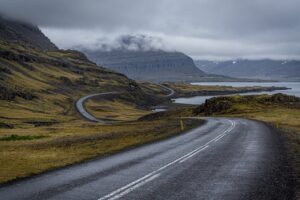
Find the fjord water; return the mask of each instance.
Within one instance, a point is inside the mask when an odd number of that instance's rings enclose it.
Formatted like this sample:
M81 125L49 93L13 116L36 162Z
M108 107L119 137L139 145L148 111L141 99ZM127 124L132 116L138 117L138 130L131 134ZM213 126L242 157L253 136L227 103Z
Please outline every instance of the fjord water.
M215 85L230 86L235 87L256 86L260 86L269 87L273 86L278 87L284 87L291 88L288 90L278 90L270 92L262 92L244 93L240 94L243 95L264 94L268 94L283 93L288 95L292 95L300 97L300 82L265 82L261 83L257 82L199 82L195 83L192 83L192 85ZM204 103L206 99L208 99L213 97L215 96L195 96L197 97L181 98L174 99L175 103L191 104L196 105Z

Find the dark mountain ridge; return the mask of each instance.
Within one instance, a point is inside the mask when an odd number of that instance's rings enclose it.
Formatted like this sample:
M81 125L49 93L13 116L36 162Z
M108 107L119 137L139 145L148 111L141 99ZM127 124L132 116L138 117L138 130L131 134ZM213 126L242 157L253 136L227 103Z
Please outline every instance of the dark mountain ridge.
M115 91L124 91L124 95L139 105L151 105L157 101L155 97L145 94L138 84L124 75L120 73L98 66L92 62L81 52L70 50L60 50L41 32L39 28L31 24L17 21L0 18L0 101L9 101L12 108L23 103L31 107L32 111L39 110L41 105L43 105L55 108L72 106L73 101L84 95L98 92ZM0 113L0 122L5 113ZM73 117L75 113L67 113ZM41 111L47 113L47 109ZM55 113L55 115L61 115L61 113ZM25 100L19 102L19 99Z
M30 48L35 48L44 51L54 50L58 50L58 49L41 31L38 27L25 22L18 21L11 19L6 18L0 15L0 38L4 41L11 43L19 44Z
M237 60L221 61L221 62L201 60L195 61L195 63L199 69L203 70L207 73L235 77L241 78L262 79L266 80L289 81L300 81L300 61L294 60L276 60L264 59L262 60Z
M195 65L192 59L188 56L180 52L170 52L159 50L140 51L120 50L103 51L101 50L86 50L82 50L88 57L90 59L98 64L109 68L122 73L133 79L140 80L152 81L156 82L169 81L191 81L196 80L207 75L204 72L198 69Z

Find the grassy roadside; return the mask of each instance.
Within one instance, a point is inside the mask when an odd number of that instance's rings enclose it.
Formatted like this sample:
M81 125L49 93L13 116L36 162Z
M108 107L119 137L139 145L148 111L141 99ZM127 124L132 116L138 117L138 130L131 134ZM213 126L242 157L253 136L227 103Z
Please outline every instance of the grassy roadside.
M153 84L148 88L143 87L133 80L128 79L125 75L97 66L89 60L81 52L59 50L46 52L17 44L4 42L0 38L0 183L10 181L21 177L25 177L42 172L108 154L127 148L181 133L178 116L174 115L157 119L138 121L138 118L151 112L146 108L168 101L164 96L164 92L158 85ZM77 99L87 95L109 91L121 91L120 100L108 99L101 101L87 101L88 110L96 116L121 121L119 124L110 125L100 125L83 120L74 107ZM186 128L191 128L201 122L194 120L185 120Z
M64 122L44 124L30 124L26 127L0 128L0 183L6 182L40 173L49 170L80 162L101 156L108 155L121 150L173 136L182 133L178 116L178 112L156 119L138 121L124 122L112 125L101 125L76 118L70 119ZM203 123L201 120L191 119L184 119L185 131ZM145 114L146 110L138 110L136 107L127 107L134 110L134 118L138 117L138 114ZM94 103L87 106L89 110L93 110ZM116 110L120 107L115 107L115 114ZM114 103L109 106L116 105ZM122 115L122 111L118 115Z
M148 94L154 95L156 96L165 97L165 95L169 94L169 91L162 87L161 85L149 82L142 81L138 81L139 84L144 91Z
M135 104L124 101L114 99L112 100L102 100L104 99L98 100L90 99L84 103L86 107L88 112L92 114L94 116L100 119L104 119L122 121L132 121L136 120L142 116L145 115L152 113L148 110L143 108L138 108Z
M264 121L281 130L285 139L288 148L296 182L297 199L300 199L300 116L300 98L279 94L274 95L240 96L239 95L227 97L219 97L210 99L204 104L194 110L194 114L198 115L215 116L236 117L252 119Z

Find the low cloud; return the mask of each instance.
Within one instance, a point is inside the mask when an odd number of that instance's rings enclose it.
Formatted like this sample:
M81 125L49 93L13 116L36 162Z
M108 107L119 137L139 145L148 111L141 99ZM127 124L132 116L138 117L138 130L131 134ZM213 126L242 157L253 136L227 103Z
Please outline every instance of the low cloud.
M119 36L116 38L104 38L98 39L93 45L92 43L90 47L85 47L91 49L95 49L105 51L119 50L124 51L124 50L131 51L143 51L164 50L168 50L164 44L163 43L162 39L157 37L149 36L138 34L140 35L123 35ZM85 46L80 45L83 47Z
M295 58L300 59L300 14L299 10L300 0L287 0L283 1L267 0L253 0L249 1L237 0L187 0L183 1L171 0L55 0L0 0L0 14L32 22L40 26L44 32L61 48L70 48L80 45L90 48L114 48L145 49L150 48L175 49L186 53L196 58L226 59L237 58L272 58L279 59L283 58L290 59ZM118 41L125 35L135 36L130 39L130 45L125 45L126 41ZM143 34L146 38L136 37ZM154 40L146 41L153 36ZM147 42L143 45L140 39Z

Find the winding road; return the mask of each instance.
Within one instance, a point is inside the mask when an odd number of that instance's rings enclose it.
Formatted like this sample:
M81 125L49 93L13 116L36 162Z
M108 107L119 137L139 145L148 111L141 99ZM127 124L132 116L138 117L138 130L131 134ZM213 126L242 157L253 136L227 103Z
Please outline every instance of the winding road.
M95 122L106 124L112 123L103 119L99 119L90 114L86 109L85 110L84 104L88 99L100 96L103 96L115 94L119 94L121 92L107 92L105 93L101 93L93 94L86 96L83 97L79 99L76 103L76 107L77 111L81 114L81 116L90 121Z
M104 96L116 94L120 94L122 92L118 92L114 91L116 92L109 92L93 94L80 98L76 103L76 108L80 115L87 120L94 122L105 124L111 124L114 122L112 121L111 121L103 119L99 119L90 114L85 108L84 105L85 102L89 99L96 97ZM167 98L168 98L172 97L175 93L176 92L172 89L163 85L159 84L158 85L168 91L169 93L164 96Z
M129 150L106 157L45 173L0 187L0 199L7 200L38 200L43 199L60 200L114 200L118 199L139 200L177 200L226 199L230 200L251 199L257 199L261 200L268 199L293 199L294 194L292 177L285 150L279 133L263 123L244 119L228 118L206 118L205 124L181 135ZM76 104L77 109L83 117L90 121L107 124L111 122L96 118L87 112L84 107L84 103L87 99L104 95L118 94L118 92L109 92L86 96L78 100ZM165 97L170 97L175 93L172 89L162 86L171 92Z
M293 193L290 169L287 163L285 151L279 134L271 128L263 123L244 119L222 118L207 118L205 124L184 134L106 157L60 169L0 187L0 199L7 200L18 200L22 199L29 200L53 199L58 200L114 200L118 199L139 200L164 200L168 199L175 200L228 199L232 200L249 199L292 199Z

